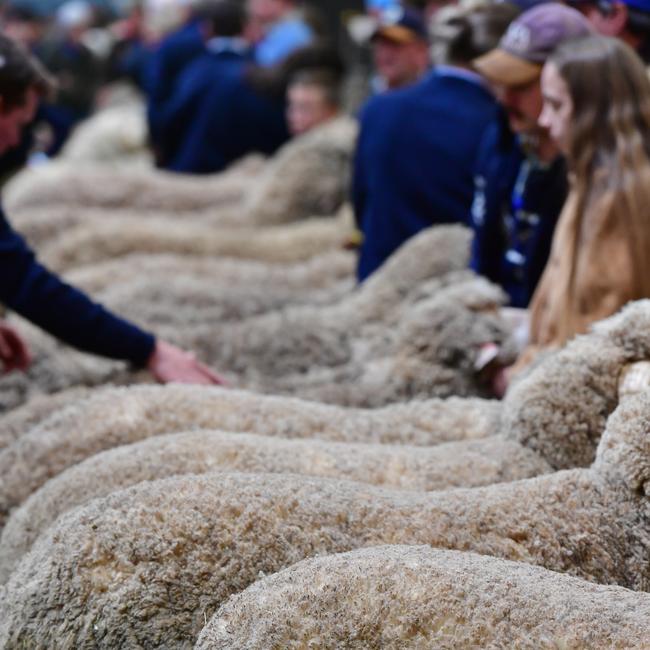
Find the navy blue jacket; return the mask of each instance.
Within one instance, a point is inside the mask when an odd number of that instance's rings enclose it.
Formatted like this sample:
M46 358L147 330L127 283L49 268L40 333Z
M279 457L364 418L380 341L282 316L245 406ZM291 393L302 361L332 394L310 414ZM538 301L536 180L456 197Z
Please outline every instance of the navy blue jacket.
M191 21L162 40L148 58L145 65L144 80L144 86L147 99L147 113L150 139L156 152L161 133L164 127L161 123L162 116L161 112L166 103L171 97L180 75L187 66L205 51L205 44L199 21Z
M223 170L232 162L252 152L272 154L289 138L285 118L284 103L266 98L255 92L246 80L245 69L249 60L247 55L227 50L216 52L208 51L188 67L182 75L172 98L163 111L163 123L165 127L164 147L169 156L164 167L172 171L188 173L213 173Z
M360 136L356 154L353 183L353 200L357 222L364 235L358 268L358 280L362 281L373 272L405 241L423 229L436 224L459 222L467 223L473 195L473 170L481 137L487 126L496 116L496 102L486 88L473 80L435 70L420 82L405 89L386 93L373 98L362 111Z
M110 358L129 361L139 367L146 365L155 345L154 338L131 324L112 315L101 306L91 301L82 293L66 284L38 263L25 241L10 227L0 207L0 302L59 339L81 350Z
M477 158L474 201L472 207L472 225L475 233L472 249L471 266L475 271L502 286L509 296L511 306L524 308L528 306L549 257L555 227L568 192L566 165L562 158L557 158L552 165L543 166L525 153L504 122L496 122L486 132Z

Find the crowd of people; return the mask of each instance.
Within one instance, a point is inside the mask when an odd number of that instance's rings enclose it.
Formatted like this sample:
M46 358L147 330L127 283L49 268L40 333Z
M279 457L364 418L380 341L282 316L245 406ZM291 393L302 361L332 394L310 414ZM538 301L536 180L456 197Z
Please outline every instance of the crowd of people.
M470 267L502 287L510 300L508 314L525 333L520 358L512 368L500 368L489 354L482 361L496 395L503 394L512 376L543 350L558 346L632 300L650 296L650 181L650 83L644 63L650 56L650 2L646 0L572 0L568 3L528 0L475 2L371 0L367 4L365 40L375 62L368 84L370 96L358 112L360 131L352 174L352 199L359 235L358 282L365 282L409 237L434 224L463 223L474 230ZM32 147L34 116L52 127L47 155L56 154L73 126L90 112L101 81L126 75L146 97L150 142L158 167L175 172L205 174L219 172L252 151L271 154L288 141L334 118L344 110L342 59L308 8L295 0L216 0L181 3L175 29L154 38L147 33L141 5L105 29L115 37L101 62L87 43L93 10L90 4L76 0L63 4L56 14L54 34L43 35L44 19L21 6L5 6L0 44L0 154ZM158 379L221 383L221 378L190 355L114 316L40 266L29 249L0 214L0 302L77 348L149 367ZM0 356L6 371L26 367L30 355L16 330L0 321ZM56 102L51 95L55 82L61 91Z

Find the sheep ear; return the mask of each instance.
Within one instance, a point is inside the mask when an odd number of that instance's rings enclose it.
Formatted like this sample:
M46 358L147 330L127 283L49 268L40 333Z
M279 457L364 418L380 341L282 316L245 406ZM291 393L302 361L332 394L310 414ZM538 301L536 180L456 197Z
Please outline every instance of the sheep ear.
M618 389L619 403L624 397L648 391L650 388L650 362L644 361L624 366L619 376Z

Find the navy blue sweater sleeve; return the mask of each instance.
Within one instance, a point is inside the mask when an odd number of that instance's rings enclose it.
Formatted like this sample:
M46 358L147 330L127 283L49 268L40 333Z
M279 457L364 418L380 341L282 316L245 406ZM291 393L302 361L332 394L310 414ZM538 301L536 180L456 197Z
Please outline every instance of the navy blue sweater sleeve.
M101 306L93 302L81 292L66 284L37 262L34 255L25 242L10 226L0 208L0 302L57 338L81 350L110 358L128 361L139 367L146 365L155 345L154 337L131 324L111 314Z

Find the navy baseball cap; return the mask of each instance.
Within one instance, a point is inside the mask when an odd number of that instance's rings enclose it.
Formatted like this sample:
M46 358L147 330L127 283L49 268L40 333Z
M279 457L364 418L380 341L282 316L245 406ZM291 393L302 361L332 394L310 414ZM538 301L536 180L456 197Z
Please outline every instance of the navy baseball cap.
M422 13L412 8L400 6L394 6L388 8L380 14L377 21L377 25L373 33L372 38L380 37L398 43L410 43L418 40L423 41L429 41L429 36L426 21Z

